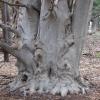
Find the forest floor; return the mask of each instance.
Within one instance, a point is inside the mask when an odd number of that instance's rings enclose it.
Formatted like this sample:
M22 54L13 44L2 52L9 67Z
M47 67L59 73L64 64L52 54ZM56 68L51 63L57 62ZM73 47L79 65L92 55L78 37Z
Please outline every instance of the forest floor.
M44 94L38 94L36 93L31 96L24 97L19 95L20 94L16 94L18 93L12 95L12 94L4 92L0 92L0 100L100 100L100 32L96 32L95 34L89 35L88 34L87 38L85 42L85 45L82 53L82 57L80 63L80 68L81 76L86 80L90 82L91 86L92 86L90 90L87 94L83 95L79 94L81 95L67 95L66 97L62 97L58 95ZM13 65L15 65L16 59L14 57L10 56L10 62L6 63L8 62L3 62L3 55L4 54L0 53L0 89L1 89L9 83L17 74L17 68Z

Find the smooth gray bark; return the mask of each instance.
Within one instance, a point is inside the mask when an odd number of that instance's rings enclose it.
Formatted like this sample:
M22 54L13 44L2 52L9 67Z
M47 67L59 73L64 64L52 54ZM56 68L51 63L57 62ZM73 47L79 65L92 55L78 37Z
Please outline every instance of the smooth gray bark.
M79 68L79 64L81 53L83 46L87 33L88 27L88 23L91 15L91 11L93 3L93 0L77 0L76 4L76 8L74 14L73 21L74 19L73 24L73 30L75 41L76 52L75 65L76 74L78 77L79 74L79 70L78 72Z
M19 14L18 26L18 30L22 33L20 39L20 45L21 43L19 50L23 60L25 61L25 63L21 62L18 58L17 64L19 72L17 78L14 82L10 84L11 89L13 90L19 87L23 87L24 92L26 94L25 89L29 88L29 92L33 94L36 90L40 93L48 92L54 94L59 93L63 96L70 92L71 93L78 93L80 92L85 93L86 88L87 88L79 79L79 62L84 40L87 32L88 22L90 14L89 13L92 7L93 0L76 0L76 2L72 0L73 1L72 6L73 4L72 8L69 8L70 5L69 0L41 0L41 4L39 0L22 0L22 4L28 5L28 8L20 8L21 14ZM35 9L31 7L33 6L38 10L40 10L40 6L41 8L40 15Z

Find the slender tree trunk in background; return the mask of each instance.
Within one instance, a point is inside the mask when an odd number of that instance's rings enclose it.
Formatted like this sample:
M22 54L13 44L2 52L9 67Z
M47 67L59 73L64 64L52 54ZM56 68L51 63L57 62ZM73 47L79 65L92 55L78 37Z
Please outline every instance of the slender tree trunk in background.
M24 91L26 94L25 90L28 88L30 93L35 93L33 92L38 91L40 93L48 92L54 94L59 93L63 96L70 92L71 93L76 93L80 92L84 93L87 87L81 83L80 78L79 80L80 75L79 70L79 64L81 53L81 52L85 38L87 31L88 26L88 22L92 6L93 0L40 0L22 0L23 5L24 4L29 5L27 9L25 8L20 8L21 14L19 14L18 25L17 25L18 30L22 33L20 39L20 44L19 53L21 56L24 62L22 62L19 58L17 61L16 65L18 68L18 76L14 82L10 84L11 89L13 90L19 87L24 87L20 89ZM73 5L72 7L70 6ZM36 9L33 8L35 7ZM41 11L40 9L41 6Z
M1 10L2 8L2 20L4 24L5 24L9 23L10 19L8 9L8 5L3 3L2 6ZM3 37L8 44L10 44L10 39L11 37L9 32L5 29L3 29ZM7 53L4 49L4 61L8 62L9 60L9 56L8 51ZM8 0L4 0L6 1Z

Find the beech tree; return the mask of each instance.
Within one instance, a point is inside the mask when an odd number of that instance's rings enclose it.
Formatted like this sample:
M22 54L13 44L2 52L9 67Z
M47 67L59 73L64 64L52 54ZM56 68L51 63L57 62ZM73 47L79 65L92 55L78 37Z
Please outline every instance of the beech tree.
M81 53L87 32L88 26L88 22L90 18L92 6L93 4L93 0L20 0L17 4L11 3L4 1L1 0L2 2L7 4L8 5L17 7L18 9L17 10L21 13L18 13L17 25L17 29L12 28L11 26L0 23L0 27L9 31L12 33L15 33L18 37L18 47L17 49L11 46L3 41L0 41L0 46L8 52L17 58L16 67L17 65L18 71L18 75L13 82L9 84L11 91L15 90L18 88L26 94L27 92L31 94L35 92L42 93L49 93L54 94L59 93L63 96L67 95L69 93L78 93L80 92L84 94L88 87L81 81L80 76L79 65Z

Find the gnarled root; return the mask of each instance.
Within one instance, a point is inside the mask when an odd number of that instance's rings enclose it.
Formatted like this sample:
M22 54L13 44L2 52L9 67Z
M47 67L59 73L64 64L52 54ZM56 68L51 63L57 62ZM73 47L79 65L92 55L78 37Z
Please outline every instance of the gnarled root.
M79 94L80 93L85 94L88 88L84 85L83 87L83 84L80 84L76 81L70 78L66 78L68 79L59 79L57 83L54 88L50 91L52 94L60 94L61 96L65 96L69 94Z
M25 82L23 82L20 80L18 80L18 79L9 85L11 89L11 91L13 91L17 89L20 89L18 90L23 91L23 95L26 96L27 94L31 95L36 92L41 93L50 93L54 95L56 94L60 94L61 96L65 96L69 94L77 94L82 93L80 94L85 94L88 89L88 87L87 87L71 77L72 76L69 76L65 78L60 78L62 77L58 78L59 77L53 78L55 77L50 78L46 75L48 74L41 74L41 76L37 77L34 78Z

